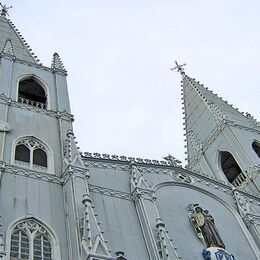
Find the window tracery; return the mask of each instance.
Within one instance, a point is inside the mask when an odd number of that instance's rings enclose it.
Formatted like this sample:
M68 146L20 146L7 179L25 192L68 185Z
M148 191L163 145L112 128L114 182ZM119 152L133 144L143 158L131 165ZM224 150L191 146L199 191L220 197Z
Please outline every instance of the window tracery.
M18 223L13 230L11 237L10 260L18 260L16 259L22 260L26 259L27 260L52 260L53 251L52 247L51 238L49 234L45 228L37 222L31 219Z
M15 164L33 169L43 171L47 171L48 164L47 155L47 151L44 145L36 139L32 137L22 138L16 145L15 150Z

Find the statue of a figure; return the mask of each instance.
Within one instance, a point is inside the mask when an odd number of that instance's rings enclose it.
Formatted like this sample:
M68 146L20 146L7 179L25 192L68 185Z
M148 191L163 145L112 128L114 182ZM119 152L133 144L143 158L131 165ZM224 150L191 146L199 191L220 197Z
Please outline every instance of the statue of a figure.
M189 218L194 229L197 235L207 246L208 247L217 247L224 248L225 250L225 246L217 230L215 225L214 218L210 215L208 210L204 210L197 204L189 204L188 206L189 214Z

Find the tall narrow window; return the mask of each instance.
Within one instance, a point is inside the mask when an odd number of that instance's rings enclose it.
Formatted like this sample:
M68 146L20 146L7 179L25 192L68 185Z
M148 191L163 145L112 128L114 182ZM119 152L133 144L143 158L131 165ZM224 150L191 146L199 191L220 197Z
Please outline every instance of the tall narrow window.
M45 91L40 84L38 84L36 80L32 77L27 79L26 79L19 82L18 99L19 102L24 103L28 105L30 105L41 108L46 109L47 101L47 99Z
M30 163L30 149L26 146L22 144L16 146L15 155L15 160L21 161L23 162Z
M220 153L220 161L222 169L228 181L235 186L241 186L242 183L246 180L246 176L245 176L237 163L231 153L224 151Z
M34 149L33 152L33 163L34 165L38 165L43 167L47 167L47 155L45 151L39 148L38 149Z
M32 137L28 137L21 139L17 144L15 150L15 164L27 167L33 169L43 171L47 171L48 163L47 151L44 145L42 145L39 141Z
M252 147L260 159L260 142L256 141L255 140L252 144Z
M22 260L26 259L27 260L31 259L36 260L53 260L53 254L52 243L51 238L46 229L40 224L32 219L29 219L18 224L13 230L11 237L10 260Z
M29 259L29 246L30 248L29 238L27 234L23 231L18 229L15 229L11 237L11 249L10 254L11 260L16 259Z
M41 259L47 260L51 260L51 246L50 239L44 235L40 235L36 237L35 237L33 246L34 248L34 260L43 260Z

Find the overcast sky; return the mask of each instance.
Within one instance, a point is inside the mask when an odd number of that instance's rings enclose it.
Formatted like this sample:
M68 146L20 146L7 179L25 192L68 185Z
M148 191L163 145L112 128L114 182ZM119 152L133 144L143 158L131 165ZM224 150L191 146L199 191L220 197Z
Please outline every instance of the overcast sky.
M242 111L251 113L259 120L260 44L260 0L123 0L73 0L9 1L1 2L14 7L10 12L10 17L41 61L44 65L50 66L53 52L59 53L68 72L68 83L72 112L75 116L74 131L82 151L105 153L130 156L160 160L169 153L184 162L184 137L180 88L180 75L176 72L171 72L169 68L174 65L174 60L187 63L186 72Z

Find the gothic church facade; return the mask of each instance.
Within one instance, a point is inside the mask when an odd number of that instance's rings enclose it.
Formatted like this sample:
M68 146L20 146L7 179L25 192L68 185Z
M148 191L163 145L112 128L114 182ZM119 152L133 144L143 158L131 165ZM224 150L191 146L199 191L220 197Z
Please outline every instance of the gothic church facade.
M82 153L78 150L73 132L73 117L71 113L66 78L66 71L58 54L54 53L51 67L44 67L31 52L27 44L13 24L6 16L6 9L3 7L0 19L0 216L0 259L9 260L23 259L46 260L126 259L130 260L211 259L260 259L260 199L259 195L260 149L260 125L250 114L242 114L198 82L186 75L181 66L175 65L182 77L182 89L188 157L188 168L182 168L174 158L170 156L162 161L103 154Z

